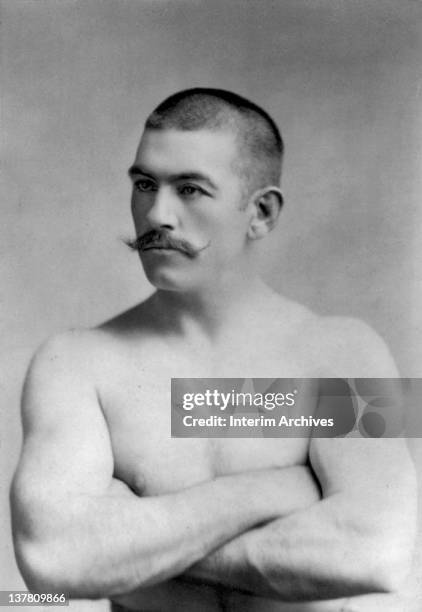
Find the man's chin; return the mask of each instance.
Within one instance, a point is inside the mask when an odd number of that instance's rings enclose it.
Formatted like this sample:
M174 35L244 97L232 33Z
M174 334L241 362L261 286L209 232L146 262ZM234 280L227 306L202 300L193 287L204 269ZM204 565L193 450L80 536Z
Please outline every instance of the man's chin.
M144 268L145 273L149 283L155 287L156 289L170 291L178 291L182 292L192 290L195 284L192 276L179 270L174 270L166 269L163 267L157 268L153 270Z

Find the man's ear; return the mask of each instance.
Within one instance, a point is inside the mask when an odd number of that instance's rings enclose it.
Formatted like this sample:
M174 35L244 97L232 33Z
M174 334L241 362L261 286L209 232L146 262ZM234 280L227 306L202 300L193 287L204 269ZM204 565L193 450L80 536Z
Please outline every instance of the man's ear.
M279 188L274 186L270 186L258 190L253 194L250 200L250 205L252 208L252 213L248 230L248 238L253 239L260 239L272 230L276 224L283 202L283 197Z

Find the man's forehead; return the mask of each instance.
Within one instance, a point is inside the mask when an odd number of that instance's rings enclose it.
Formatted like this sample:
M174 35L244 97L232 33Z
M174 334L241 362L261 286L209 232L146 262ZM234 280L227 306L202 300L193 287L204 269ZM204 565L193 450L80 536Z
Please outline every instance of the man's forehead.
M214 130L204 129L192 131L173 129L147 129L143 133L136 157L136 162L152 165L160 165L183 166L187 164L192 164L203 167L210 166L216 169L230 165L238 155L236 136L232 130L218 129Z

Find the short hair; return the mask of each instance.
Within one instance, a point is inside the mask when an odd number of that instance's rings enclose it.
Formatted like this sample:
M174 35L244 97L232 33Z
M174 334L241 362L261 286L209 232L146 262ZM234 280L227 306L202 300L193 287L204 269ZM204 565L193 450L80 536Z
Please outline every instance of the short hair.
M279 129L269 114L257 105L237 94L225 90L209 88L193 88L178 92L165 99L148 117L145 124L145 129L177 129L191 131L203 129L217 130L228 129L234 132L238 142L239 158L235 163L234 170L239 173L247 188L247 192L269 185L276 185L280 183L282 157L284 152L284 144Z

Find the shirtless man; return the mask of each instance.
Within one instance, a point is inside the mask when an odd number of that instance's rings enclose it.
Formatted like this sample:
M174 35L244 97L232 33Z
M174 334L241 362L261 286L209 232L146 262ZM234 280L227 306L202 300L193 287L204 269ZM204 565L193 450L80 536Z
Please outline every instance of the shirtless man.
M137 239L130 244L139 252L146 275L157 290L149 299L98 328L61 334L44 344L31 362L23 394L24 448L11 493L16 554L23 575L31 589L66 592L76 598L111 598L115 609L182 612L321 610L351 609L350 598L367 593L392 593L399 588L410 566L415 520L415 475L404 442L398 439L319 438L259 439L183 439L170 436L170 377L397 377L393 361L383 342L362 322L344 318L323 318L271 291L255 272L256 246L275 227L283 201L279 188L282 141L274 121L261 109L236 95L220 90L196 90L178 93L162 103L148 119L130 174L133 183L132 210Z

